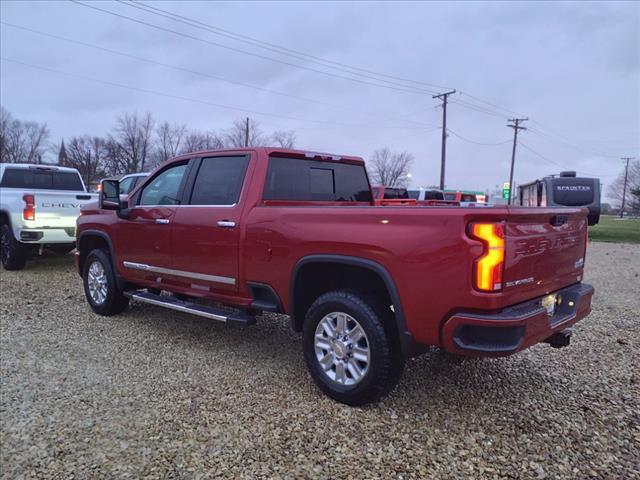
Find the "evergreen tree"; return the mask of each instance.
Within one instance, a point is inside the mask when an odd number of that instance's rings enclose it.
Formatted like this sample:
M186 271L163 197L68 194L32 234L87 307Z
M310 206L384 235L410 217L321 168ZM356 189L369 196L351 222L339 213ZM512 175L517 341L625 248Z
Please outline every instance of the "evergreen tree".
M61 144L59 151L58 158L58 164L62 166L64 166L68 165L68 158L63 138Z

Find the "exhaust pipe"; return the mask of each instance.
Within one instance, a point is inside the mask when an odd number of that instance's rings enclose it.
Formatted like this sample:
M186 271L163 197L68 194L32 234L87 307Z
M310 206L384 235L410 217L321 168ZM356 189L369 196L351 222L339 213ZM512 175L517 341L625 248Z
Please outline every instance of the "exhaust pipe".
M570 339L574 329L573 328L569 328L559 332L555 333L551 336L547 338L544 342L549 344L553 348L562 348L570 345Z

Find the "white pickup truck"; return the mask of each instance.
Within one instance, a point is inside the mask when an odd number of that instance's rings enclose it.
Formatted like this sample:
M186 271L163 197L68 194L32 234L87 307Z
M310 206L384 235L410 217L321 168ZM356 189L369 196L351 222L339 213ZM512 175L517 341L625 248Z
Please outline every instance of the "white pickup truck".
M78 171L72 168L45 165L1 163L0 168L0 256L3 267L7 270L19 270L23 268L30 253L34 251L41 252L45 248L61 253L67 253L75 247L76 235L76 220L83 205L97 200L97 195L87 193L85 186Z

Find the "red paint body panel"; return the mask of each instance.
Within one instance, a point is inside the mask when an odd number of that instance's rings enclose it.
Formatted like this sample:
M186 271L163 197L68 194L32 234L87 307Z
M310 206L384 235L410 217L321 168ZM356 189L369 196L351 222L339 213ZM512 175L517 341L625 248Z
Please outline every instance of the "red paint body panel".
M586 242L586 209L568 208L530 208L520 207L464 208L457 206L376 206L362 202L311 202L261 201L270 153L293 156L304 152L258 148L206 153L207 157L222 154L249 154L251 158L239 202L233 207L175 206L170 225L141 227L143 214L135 221L119 219L114 212L91 207L84 209L78 220L78 235L87 230L104 231L112 240L117 271L124 279L142 287L157 286L155 277L124 268L122 261L134 258L149 264L168 264L177 270L235 278L235 285L200 282L210 290L193 289L188 279L167 275L162 281L165 289L170 284L174 291L245 307L251 303L248 281L269 284L278 295L286 312L290 313L292 275L296 265L304 256L324 254L358 257L378 263L388 272L397 289L408 329L417 343L452 348L443 332L460 321L459 312L495 312L581 281ZM505 222L506 250L503 290L497 293L486 293L475 290L473 284L473 263L483 252L483 245L466 234L470 222ZM234 229L221 229L216 225L219 220L234 221ZM559 215L566 217L562 225L552 226L550 220ZM360 158L349 157L340 161L364 165ZM168 162L206 155L202 153L179 157ZM171 231L167 256L161 257L167 249L166 229ZM588 314L584 307L573 321ZM153 172L136 190L153 178Z

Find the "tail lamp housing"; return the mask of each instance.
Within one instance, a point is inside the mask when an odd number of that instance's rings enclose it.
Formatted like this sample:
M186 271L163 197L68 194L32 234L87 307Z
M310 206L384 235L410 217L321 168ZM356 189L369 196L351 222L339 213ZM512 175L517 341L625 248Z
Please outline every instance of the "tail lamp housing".
M483 254L474 261L473 281L475 289L485 292L497 292L502 290L505 255L505 244L504 223L471 223L469 226L469 235L473 238L479 240L483 243Z
M35 220L35 197L32 193L23 195L23 200L25 204L23 211L23 219L26 220L31 221Z

